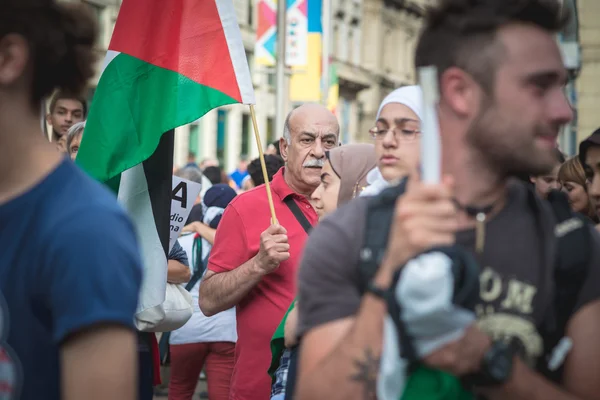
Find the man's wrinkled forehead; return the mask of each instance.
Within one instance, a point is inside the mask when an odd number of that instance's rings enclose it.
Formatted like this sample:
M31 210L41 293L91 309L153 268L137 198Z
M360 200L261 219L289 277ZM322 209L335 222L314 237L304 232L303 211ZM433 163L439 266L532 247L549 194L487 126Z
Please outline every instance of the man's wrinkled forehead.
M335 136L337 138L339 135L339 125L334 115L327 115L324 113L318 113L318 115L307 113L298 113L290 122L292 130L299 134L309 134L315 137Z

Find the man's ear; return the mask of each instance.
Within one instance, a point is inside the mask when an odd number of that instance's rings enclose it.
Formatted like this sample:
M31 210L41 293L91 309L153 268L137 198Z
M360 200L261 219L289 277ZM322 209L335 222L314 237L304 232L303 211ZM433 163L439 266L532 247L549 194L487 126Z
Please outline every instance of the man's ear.
M440 84L443 98L448 107L457 115L463 118L475 112L479 106L481 101L481 90L477 84L468 73L461 69L456 67L450 67L442 74Z
M288 155L288 146L289 146L285 138L283 138L283 137L279 139L279 145L281 156L286 163L287 163Z
M52 114L48 113L46 115L46 122L51 126L52 126L52 122L51 115Z
M536 178L532 176L530 176L530 178L529 178L531 183L535 184L536 182Z

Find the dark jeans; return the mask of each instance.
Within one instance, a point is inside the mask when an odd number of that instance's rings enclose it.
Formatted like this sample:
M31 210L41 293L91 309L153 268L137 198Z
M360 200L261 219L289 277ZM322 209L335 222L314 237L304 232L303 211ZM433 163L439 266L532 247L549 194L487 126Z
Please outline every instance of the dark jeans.
M151 342L153 333L142 332L138 332L138 362L139 364L138 369L139 373L138 398L140 400L153 400L153 385L154 381L153 370L153 362Z
M299 345L291 349L290 364L288 372L285 393L285 400L292 400L294 395L297 373L298 363L298 359Z

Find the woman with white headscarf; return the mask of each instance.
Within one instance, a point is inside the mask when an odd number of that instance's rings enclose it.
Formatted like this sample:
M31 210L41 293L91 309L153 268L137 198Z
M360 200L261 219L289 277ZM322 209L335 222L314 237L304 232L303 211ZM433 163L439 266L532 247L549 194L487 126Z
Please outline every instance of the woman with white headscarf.
M422 92L419 86L406 86L395 90L386 97L381 104L378 111L375 126L369 130L370 136L374 139L377 159L377 167L370 172L367 178L369 185L360 195L375 195L401 178L410 174L418 168L420 147L420 122L422 118Z

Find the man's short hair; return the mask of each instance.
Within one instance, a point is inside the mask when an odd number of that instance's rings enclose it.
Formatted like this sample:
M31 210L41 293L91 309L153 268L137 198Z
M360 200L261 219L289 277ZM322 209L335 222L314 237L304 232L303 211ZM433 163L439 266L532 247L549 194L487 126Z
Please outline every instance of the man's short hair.
M253 182L255 186L258 186L265 183L261 165L260 163L260 159L256 158L249 163L247 170L249 175ZM269 181L273 180L273 176L278 172L280 168L284 166L284 161L280 156L274 155L265 155L265 162Z
M283 137L287 144L291 144L291 133L289 124L291 116L294 111L294 109L288 113L284 122L283 133Z
M221 183L222 183L222 172L220 167L214 166L210 166L205 168L203 172L205 177L214 185Z
M84 120L87 116L87 111L88 111L86 99L81 96L70 93L69 92L60 90L56 92L52 98L49 106L49 110L51 114L55 111L56 105L59 100L74 100L80 102L82 106L83 116Z
M68 131L66 135L66 148L68 153L70 154L71 152L71 145L74 139L78 136L82 134L86 125L86 121L81 121L71 126Z
M426 13L426 20L416 47L415 60L415 67L435 66L440 77L448 68L457 67L469 73L487 93L492 93L496 69L503 56L503 49L500 43L496 41L496 33L502 27L511 23L523 23L533 25L552 33L556 33L562 29L568 19L568 9L563 9L559 0L439 0L438 5L429 7Z
M202 179L203 175L201 171L197 168L190 166L191 167L186 167L179 169L175 172L175 176L197 183L202 184Z
M271 144L275 147L277 155L280 156L281 156L281 153L279 144L279 140L275 141Z

